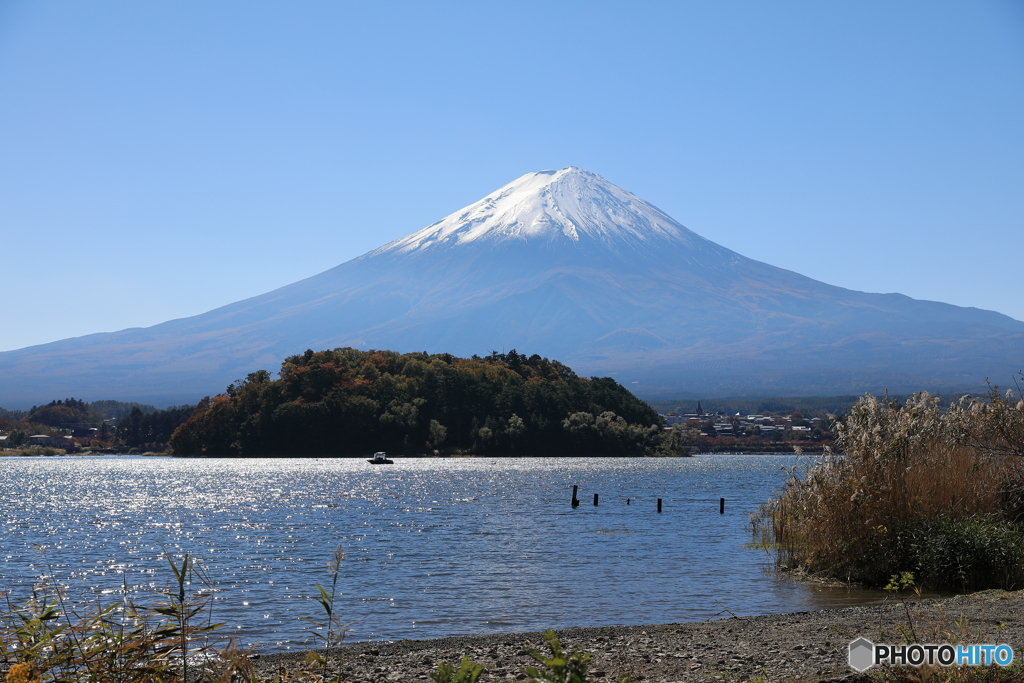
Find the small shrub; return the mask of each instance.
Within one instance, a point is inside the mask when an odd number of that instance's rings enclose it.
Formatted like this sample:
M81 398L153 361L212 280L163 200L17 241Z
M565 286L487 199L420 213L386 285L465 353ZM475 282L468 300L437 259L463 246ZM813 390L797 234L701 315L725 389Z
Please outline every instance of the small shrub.
M549 629L543 636L550 652L550 657L535 651L529 653L542 667L526 667L523 672L528 676L527 683L588 683L588 671L591 657L590 653L577 652L565 653L556 634ZM440 663L437 671L429 675L436 683L476 683L484 671L484 667L464 656L458 669L448 662ZM628 683L628 677L619 678L619 683Z
M994 515L976 515L964 518L948 515L933 519L920 519L895 535L891 565L913 571L922 583L936 589L948 589L968 591L996 585L1011 589L1024 586L1024 547L1021 528L1015 524L1003 521Z
M546 657L535 651L530 653L532 657L542 665L543 669L539 669L535 667L527 667L524 672L530 677L529 683L538 683L542 681L548 683L586 683L588 670L591 657L590 653L574 652L567 656L563 651L557 636L552 630L544 632L544 638L552 656Z
M450 662L443 662L439 663L437 671L429 674L430 678L437 683L476 683L484 671L484 666L471 661L468 656L463 656L460 665L457 670Z

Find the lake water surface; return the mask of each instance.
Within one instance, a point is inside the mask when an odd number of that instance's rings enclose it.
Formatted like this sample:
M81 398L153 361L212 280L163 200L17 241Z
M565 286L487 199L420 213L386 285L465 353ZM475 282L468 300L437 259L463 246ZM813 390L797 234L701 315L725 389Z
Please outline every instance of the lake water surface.
M784 482L786 470L800 462L796 456L715 455L676 459L590 458L507 458L395 459L395 465L371 466L362 459L199 459L87 457L0 459L0 585L21 600L43 576L51 576L73 595L92 591L116 600L124 584L145 603L153 604L173 579L164 554L195 556L208 575L214 591L214 617L243 643L281 650L311 644L309 624L300 618L322 616L311 598L317 583L330 584L327 562L339 545L346 551L338 583L338 610L351 622L355 640L419 638L602 625L670 623L729 616L805 610L879 600L879 593L813 587L774 577L767 552L743 547L751 541L748 516ZM574 483L583 504L574 511L569 504ZM725 514L719 514L719 497L727 498ZM656 513L656 499L663 498L663 513Z

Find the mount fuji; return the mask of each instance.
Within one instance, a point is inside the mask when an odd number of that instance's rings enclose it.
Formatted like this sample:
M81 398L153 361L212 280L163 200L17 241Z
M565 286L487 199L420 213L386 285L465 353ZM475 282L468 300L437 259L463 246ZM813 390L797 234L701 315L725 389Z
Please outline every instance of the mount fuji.
M356 347L474 355L513 348L558 359L584 374L609 374L642 396L828 394L889 391L976 389L986 377L1004 383L1024 362L1024 323L992 311L917 300L898 294L871 294L839 288L740 255L690 231L657 208L595 174L571 167L526 174L486 197L421 230L308 279L198 315L154 326L86 336L0 353L0 405L11 407L71 396L144 401L160 405L194 401L259 368L275 371L284 357L312 348Z

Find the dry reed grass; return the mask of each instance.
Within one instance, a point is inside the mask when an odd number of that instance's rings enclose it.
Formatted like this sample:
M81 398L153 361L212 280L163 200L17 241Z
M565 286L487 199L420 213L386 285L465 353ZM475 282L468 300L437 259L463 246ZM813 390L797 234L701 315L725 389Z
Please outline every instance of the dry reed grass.
M864 397L837 426L840 454L828 452L804 474L794 472L778 496L762 507L755 526L761 530L764 542L776 547L778 565L840 580L884 586L892 575L910 571L928 588L973 589L991 587L1014 588L1024 584L1024 537L1021 526L1021 492L1024 488L1024 400L1015 405L994 390L985 402L966 397L946 411L939 410L938 399L922 392L901 405L891 400Z

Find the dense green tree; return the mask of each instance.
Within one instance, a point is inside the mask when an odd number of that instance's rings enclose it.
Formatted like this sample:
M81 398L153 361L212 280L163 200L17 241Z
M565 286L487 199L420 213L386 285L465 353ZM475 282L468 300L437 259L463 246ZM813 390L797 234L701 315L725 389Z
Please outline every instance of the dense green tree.
M72 398L62 400L56 400L44 406L33 406L24 419L25 422L32 422L60 428L87 427L97 427L103 422L103 415L96 412L85 402Z
M8 410L0 407L0 425L3 425L5 421L16 422L24 419L27 415L27 411L19 410Z
M671 431L662 435L661 447L663 454L671 456L685 456L690 454L690 448L694 440L692 433L683 425L677 424L672 427Z
M118 424L118 434L120 439L130 446L137 447L143 443L143 439L142 422L143 414L140 408L136 406L131 410L129 414L121 419Z
M435 448L439 448L443 445L447 435L447 428L436 420L431 419L430 424L429 433L430 441L430 445Z
M27 431L20 429L15 429L10 432L7 442L7 445L13 447L19 447L28 443L30 435Z
M91 410L104 416L109 419L119 419L127 416L133 409L137 407L145 414L153 413L157 410L154 406L146 404L142 404L134 402L125 402L113 400L99 400L88 404Z
M189 419L195 410L195 406L172 406L165 410L155 410L149 413L145 413L140 405L135 404L127 415L119 420L117 426L117 438L125 444L132 447L139 447L144 445L156 448L162 448L168 443L177 427Z
M316 352L311 350L285 359L277 380L262 370L230 385L225 394L204 400L170 438L176 454L235 455L342 454L377 451L422 452L439 448L497 454L642 454L654 452L660 438L661 420L654 411L610 378L579 378L569 367L550 359L511 352L467 359L445 354L408 353L343 348Z

